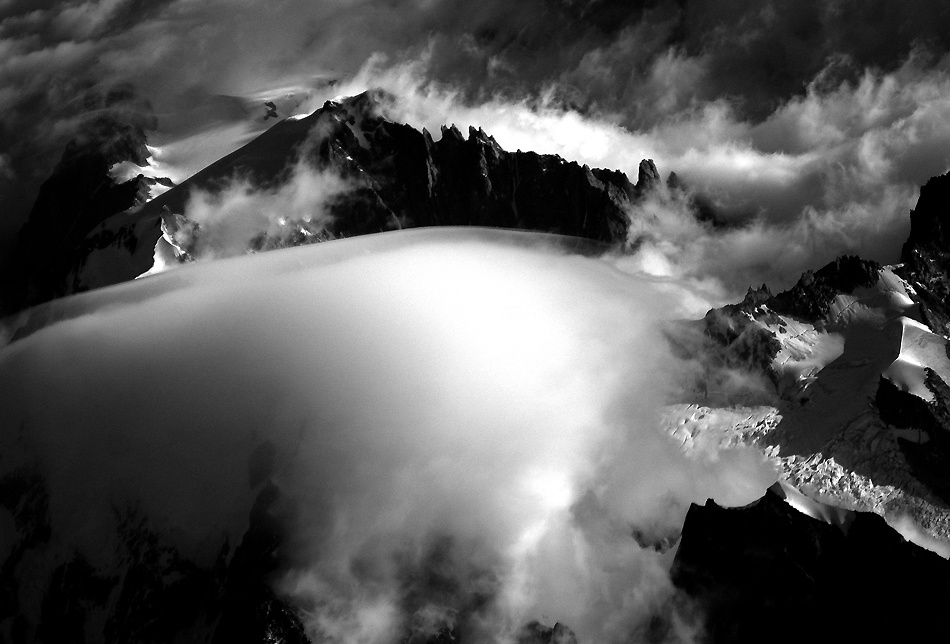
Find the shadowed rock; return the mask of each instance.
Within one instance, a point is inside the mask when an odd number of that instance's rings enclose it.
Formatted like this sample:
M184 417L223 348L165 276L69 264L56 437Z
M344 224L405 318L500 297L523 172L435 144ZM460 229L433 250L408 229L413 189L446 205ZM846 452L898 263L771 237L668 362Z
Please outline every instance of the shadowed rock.
M704 506L692 505L685 521L681 542L672 569L673 582L705 608L708 642L890 641L929 641L950 629L950 617L944 608L950 599L950 562L905 540L876 515L858 512L846 531L804 515L787 504L771 490L762 498L743 508L722 508L710 500Z
M950 335L950 307L947 302L950 295L950 217L950 173L931 179L921 189L917 205L910 213L911 233L902 248L901 261L905 264L898 273L914 286L925 321L935 332Z

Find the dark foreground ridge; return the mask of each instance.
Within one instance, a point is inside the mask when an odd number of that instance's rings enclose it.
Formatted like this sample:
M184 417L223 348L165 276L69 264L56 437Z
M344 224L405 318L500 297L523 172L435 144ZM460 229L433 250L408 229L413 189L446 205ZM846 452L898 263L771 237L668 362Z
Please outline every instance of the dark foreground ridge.
M874 513L856 513L845 529L814 519L792 508L772 489L764 497L743 508L723 508L708 500L705 506L691 505L671 574L676 585L699 602L706 613L706 633L710 642L903 641L936 641L950 629L950 614L945 610L950 597L950 562L905 540Z
M309 642L299 617L289 605L272 591L268 581L281 565L280 546L285 537L281 513L281 495L267 470L250 481L256 498L248 518L248 527L234 551L226 538L222 539L216 560L209 566L194 562L161 537L149 518L136 508L114 508L116 548L107 567L97 569L78 551L66 551L51 529L48 490L38 468L25 467L0 477L0 507L11 514L15 528L13 541L0 569L0 642L69 642L73 643L202 641L218 644L246 643L301 644ZM52 566L37 565L38 561L50 561ZM268 450L266 442L254 454Z
M0 566L0 642L57 644L201 642L212 644L310 644L299 608L273 591L272 583L288 565L283 549L293 518L289 503L274 480L274 446L264 441L252 452L248 464L248 484L255 500L249 511L247 529L234 546L223 536L211 565L198 563L175 547L144 513L135 508L114 508L115 534L105 538L116 547L97 568L78 550L66 548L51 526L49 491L38 467L26 466L0 477L0 510L9 513L14 525L14 537ZM411 589L406 591L406 609L418 609L434 598L457 610L457 622L478 611L482 599L477 595L457 606L458 596L468 596L443 559L451 556L451 541L438 542L429 556L431 566L412 571ZM413 644L481 643L464 636L458 623L420 630L407 619L403 633L394 633L394 641ZM578 644L572 630L560 623L549 626L533 621L524 625L516 637L517 644Z

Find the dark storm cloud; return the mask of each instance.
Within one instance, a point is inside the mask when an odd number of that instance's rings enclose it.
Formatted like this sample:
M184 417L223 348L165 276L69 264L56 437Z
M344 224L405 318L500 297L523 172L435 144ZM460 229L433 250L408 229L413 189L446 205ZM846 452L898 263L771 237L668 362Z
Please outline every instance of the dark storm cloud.
M640 3L628 12L608 2L564 3L581 22L584 45L563 55L560 66L549 75L575 103L625 115L627 126L639 127L663 115L664 110L726 98L741 117L759 121L792 97L804 93L807 87L819 74L829 87L846 80L857 81L868 66L885 72L897 69L914 49L942 53L950 47L950 13L943 3L840 2L810 1L791 3L743 0L724 2L681 1ZM652 73L658 60L665 58L681 63ZM657 93L657 84L677 91Z
M405 60L430 47L434 53L428 72L432 79L454 84L469 100L483 100L499 93L515 99L550 89L567 105L619 115L627 126L640 127L693 103L728 98L740 114L763 118L805 87L835 59L835 74L857 78L869 64L889 71L900 65L914 46L944 51L950 43L950 15L941 5L841 2L766 3L754 2L629 2L564 0L470 3L457 0L351 0L262 3L238 0L197 3L181 1L93 0L70 3L9 2L0 8L0 44L5 62L0 73L5 129L28 141L53 135L35 126L59 115L76 97L110 83L134 81L154 105L194 85L215 93L244 95L285 85L305 86L317 79L345 78L356 73L374 51ZM35 121L25 132L19 125L28 116Z
M881 0L867 2L859 0L787 2L690 2L685 5L683 46L689 56L707 56L717 78L712 88L717 94L736 96L752 116L765 116L791 96L802 93L809 82L833 60L839 60L836 82L845 79L856 80L867 66L891 71L900 65L914 47L930 47L942 53L950 46L950 14L943 2L894 3Z
M841 2L766 3L754 2L628 2L563 0L471 3L454 0L351 0L262 3L237 0L200 3L177 1L104 0L68 3L5 3L0 33L4 49L14 49L7 63L42 68L45 74L80 64L94 64L80 73L108 83L110 74L166 80L182 87L197 83L212 91L239 91L241 84L260 83L264 74L345 76L356 72L372 52L415 54L433 40L439 56L430 73L438 80L452 81L474 96L539 89L543 84L563 82L562 90L583 104L595 101L612 110L620 109L635 92L635 80L649 73L657 58L673 55L697 61L709 74L693 85L694 97L704 101L727 95L756 113L766 114L793 95L804 91L808 82L835 56L851 62L842 68L859 72L868 65L895 69L914 46L931 46L942 52L950 42L950 15L941 5ZM26 78L5 78L4 87L17 89ZM162 84L152 90L168 91L174 87Z

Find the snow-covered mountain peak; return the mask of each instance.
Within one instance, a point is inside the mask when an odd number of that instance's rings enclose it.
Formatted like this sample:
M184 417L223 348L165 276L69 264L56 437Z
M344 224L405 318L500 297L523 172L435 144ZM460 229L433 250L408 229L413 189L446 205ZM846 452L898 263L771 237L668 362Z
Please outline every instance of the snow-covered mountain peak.
M719 444L760 445L773 459L786 482L814 499L840 507L877 512L893 522L908 517L930 538L950 539L950 513L945 509L950 490L936 465L947 454L950 426L946 423L950 372L946 336L927 325L935 320L922 293L922 281L905 265L881 266L852 257L843 257L814 272L807 272L791 290L773 296L766 287L750 290L743 302L708 312L706 318L705 383L728 382L724 375L739 367L762 374L756 399L767 405L742 422L729 421L725 405L748 400L749 385L734 391L731 403L726 388L700 390L700 404L707 405L705 425L697 425L690 413L669 431L694 436L711 432Z
M390 96L380 91L369 91L353 97L326 102L322 108L301 119L283 119L254 140L143 205L111 216L93 229L61 263L71 265L54 289L57 293L83 291L175 266L182 258L199 259L254 252L388 230L431 225L476 225L552 232L617 246L627 244L630 204L657 186L660 177L652 160L641 163L636 186L620 171L591 168L555 156L504 150L487 131L470 127L466 138L454 125L444 128L437 142L427 133L383 117ZM175 238L175 231L192 230L188 240Z

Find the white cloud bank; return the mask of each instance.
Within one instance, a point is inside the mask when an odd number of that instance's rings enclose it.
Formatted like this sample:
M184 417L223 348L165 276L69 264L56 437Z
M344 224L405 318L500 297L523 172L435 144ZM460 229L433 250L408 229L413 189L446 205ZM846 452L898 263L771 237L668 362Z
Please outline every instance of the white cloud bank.
M678 305L666 288L643 275L623 274L602 260L564 254L553 237L477 230L430 229L383 234L209 263L55 302L36 315L50 315L48 325L0 350L0 413L4 454L37 460L50 482L52 528L97 564L108 566L115 518L110 505L139 504L159 530L195 556L208 556L221 531L241 535L249 508L247 457L265 439L277 446L276 482L293 505L289 565L278 585L304 610L312 632L335 642L390 642L408 634L454 623L472 641L509 641L515 630L531 619L569 624L584 642L624 642L675 598L666 572L671 557L637 546L631 531L662 535L677 529L691 500L738 504L756 499L776 476L756 453L739 449L691 461L664 435L656 416L669 391L667 350L658 328ZM689 612L674 612L671 638L689 638Z

